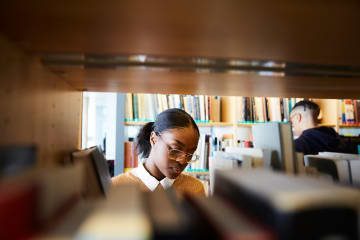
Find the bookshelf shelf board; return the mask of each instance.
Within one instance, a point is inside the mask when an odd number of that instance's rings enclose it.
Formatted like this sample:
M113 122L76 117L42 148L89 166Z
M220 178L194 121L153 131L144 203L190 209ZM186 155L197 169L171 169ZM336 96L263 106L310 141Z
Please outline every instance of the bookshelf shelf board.
M225 126L233 126L234 124L235 123L227 122L215 122L211 123L198 123L196 124L200 127L207 127L220 126L218 127Z
M182 173L189 174L209 174L209 171L200 171L196 170L192 171L187 170Z
M360 128L360 124L340 124L339 127L342 128Z
M198 123L196 124L200 127L214 127L220 126L218 127L224 126L222 127L229 126L233 126L234 124L230 122L214 122L212 123ZM124 125L129 126L133 126L144 125L148 122L138 121L128 121L124 123L126 124Z
M253 125L260 124L262 124L260 122L258 123L237 123L236 126L241 127L249 127L249 128L253 126ZM270 123L268 122L263 122L266 123Z
M332 127L337 127L335 126L337 125L333 124L321 123L323 124L318 124L318 126Z
M236 125L236 126L241 127L251 127L257 123L239 123L237 124Z
M126 121L125 124L127 126L133 126L144 125L149 122L139 121Z
M230 126L247 127L251 127L256 124L259 124L257 123L239 123L235 124L230 122L215 122L211 123L198 123L196 124L200 127L225 127ZM126 127L127 126L141 126L146 124L148 122L138 121L129 121L125 122ZM339 125L339 127L346 128L360 128L360 125ZM328 124L324 123L326 124L320 124L317 126L321 126L334 127L337 125L333 124Z

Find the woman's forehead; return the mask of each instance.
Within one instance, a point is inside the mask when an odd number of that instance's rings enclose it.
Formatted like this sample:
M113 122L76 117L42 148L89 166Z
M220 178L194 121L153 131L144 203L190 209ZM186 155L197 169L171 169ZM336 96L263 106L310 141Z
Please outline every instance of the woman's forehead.
M167 130L161 133L161 135L170 139L171 137L173 140L177 140L182 142L186 144L188 144L196 142L196 145L199 137L197 130L192 127L187 127L183 128L176 128Z

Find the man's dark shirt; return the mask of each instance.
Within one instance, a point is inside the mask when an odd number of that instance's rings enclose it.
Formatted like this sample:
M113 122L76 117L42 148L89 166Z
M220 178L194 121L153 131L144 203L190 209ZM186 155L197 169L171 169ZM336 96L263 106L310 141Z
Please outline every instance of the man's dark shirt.
M347 152L341 146L340 141L341 143L340 137L333 128L327 127L316 127L309 129L305 130L300 137L295 140L295 148L296 152L303 152L304 155L309 154L317 154L324 151L331 152Z

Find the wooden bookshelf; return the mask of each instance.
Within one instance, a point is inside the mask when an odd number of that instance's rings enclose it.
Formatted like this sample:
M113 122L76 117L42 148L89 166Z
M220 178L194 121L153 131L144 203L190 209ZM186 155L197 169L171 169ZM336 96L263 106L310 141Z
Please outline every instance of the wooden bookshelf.
M166 71L149 71L127 68L95 68L88 65L63 63L44 66L41 62L45 55L53 57L57 54L82 59L92 55L115 56L121 53L202 58L271 60L334 66L360 66L360 51L357 44L360 40L360 34L358 30L359 8L357 1L339 1L335 4L315 1L280 1L277 5L270 1L228 1L210 2L202 0L197 2L180 1L175 5L164 1L156 4L149 1L111 1L107 5L99 1L90 4L82 0L76 3L72 1L59 2L45 1L34 4L30 1L4 1L0 10L2 33L0 37L0 63L1 108L0 125L3 132L1 145L34 144L38 147L37 166L55 166L79 146L77 141L80 131L81 105L81 91L87 91L190 94L233 96L318 97L323 98L358 98L360 90L360 76L353 77L281 76L264 76L252 73L238 75L226 73ZM211 126L233 126L236 121L225 121L225 123L212 123ZM347 128L352 126L334 123L335 126ZM135 122L124 125L142 125L145 123ZM322 122L333 125L324 117ZM238 126L251 127L251 123ZM259 11L259 5L267 11ZM332 116L328 119L338 120ZM201 171L197 174L207 174ZM329 113L338 111L333 109Z
M44 2L40 9L37 5L16 1L6 1L0 11L3 32L27 52L38 53L79 53L80 58L86 54L101 55L115 55L121 53L128 53L167 56L216 57L221 58L266 60L335 65L359 65L360 53L356 44L360 39L358 28L358 19L359 7L356 1L342 1L335 4L325 2L279 1L279 8L271 2L262 0L250 1L224 1L215 4L202 0L195 3L181 0L175 7L171 4L154 4L141 1L112 1L108 4L93 3L91 8L81 7L89 3L82 0L76 5L71 1L58 4ZM331 77L321 78L314 76L301 77L291 76L276 76L272 77L253 74L213 74L193 72L141 71L130 69L98 69L79 66L77 68L56 65L51 67L77 90L126 92L130 90L136 92L206 94L213 95L281 96L320 97L325 98L358 96L360 88L358 78ZM27 20L20 23L13 20L18 18L19 12L24 13ZM282 29L280 35L278 31L269 31L269 29ZM97 19L98 26L91 23L93 19ZM258 5L262 7L268 11L259 11ZM334 16L347 16L338 18L334 22ZM72 9L71 15L67 9Z
M280 1L276 3L262 0L248 1L179 1L175 3L142 1L110 1L106 4L81 0L76 3L72 1L57 2L51 1L35 2L14 0L1 3L0 15L2 34L0 38L0 63L1 109L0 124L3 134L2 145L34 144L38 147L37 166L53 166L60 162L79 146L77 141L80 131L81 105L81 91L87 91L192 94L231 96L315 97L326 98L358 98L360 90L359 72L360 52L357 44L360 40L359 21L359 4L355 1L337 1L336 4L316 1ZM266 76L250 72L246 74L219 73L188 71L151 71L124 67L120 68L95 67L83 62L91 56L117 56L122 53L180 57L197 59L208 58L239 60L243 59L295 63L325 66L346 66L353 69L354 77L291 76L284 75ZM236 120L223 120L224 123L211 123L204 126L237 126ZM48 60L57 55L58 64L43 66L41 60ZM73 61L60 63L61 56L73 57ZM323 123L334 124L323 116ZM145 123L125 123L125 125L141 125ZM238 126L251 127L251 123ZM328 118L338 121L337 116ZM335 124L346 128L351 126ZM201 171L196 174L207 174ZM338 111L333 109L330 113Z
M0 145L6 146L17 145L36 145L37 151L36 157L37 161L37 166L44 167L57 165L63 161L70 153L79 147L81 115L82 92L76 90L65 81L54 74L41 64L41 62L25 54L12 43L7 40L0 35L0 48L1 52L0 61L0 88L2 92L0 95L1 104L0 127L3 136L0 141Z

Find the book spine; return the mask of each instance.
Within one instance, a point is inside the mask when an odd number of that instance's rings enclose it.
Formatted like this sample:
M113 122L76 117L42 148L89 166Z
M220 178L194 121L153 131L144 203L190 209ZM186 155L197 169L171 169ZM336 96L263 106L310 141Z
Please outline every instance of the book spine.
M205 121L208 122L209 122L210 118L209 117L209 96L204 96L205 100Z
M125 113L126 111L125 117L125 121L129 121L133 120L133 108L132 95L131 93L127 93L126 96L126 102L125 107L126 105Z
M355 124L357 124L359 120L358 118L358 114L357 101L355 100L353 100L354 115L354 120Z
M360 100L356 100L356 104L357 114L357 123L360 124Z
M145 120L144 113L144 94L139 94L141 93L137 94L138 98L137 97L138 107L138 119L139 121L143 121Z
M131 168L132 168L131 164L132 160L130 159L132 159L131 154L132 156L132 149L131 142L127 141L125 142L124 143L124 171L126 171Z
M205 100L203 95L200 95L198 96L199 100L199 107L200 117L200 121L203 122L205 121Z
M214 98L216 97L212 96L209 96L209 118L210 122L214 122L214 114L213 116L214 112L213 114L214 108L213 110L214 106Z
M220 96L216 96L214 97L213 112L213 121L216 122L220 122L222 120L221 115L221 98Z
M194 114L195 112L194 116L196 121L200 120L199 112L200 112L199 102L199 98L196 94L196 96L193 96L193 100L194 106L193 104L194 110Z
M194 97L190 95L187 95L189 107L188 107L190 110L190 114L195 121L195 108L194 101Z
M347 99L345 100L344 101L344 105L345 119L345 123L348 124L353 124L354 122L354 108L352 100L348 99Z
M185 109L184 96L185 95L180 95L180 108L186 111Z
M342 98L341 103L341 122L342 124L346 124L345 112L345 108L344 101Z
M265 114L265 121L269 122L270 120L269 107L269 103L267 98L265 97L264 96L264 100Z
M137 98L138 100L137 94L133 94L133 108L134 116L134 120L137 121L139 117L138 110L138 102Z

